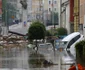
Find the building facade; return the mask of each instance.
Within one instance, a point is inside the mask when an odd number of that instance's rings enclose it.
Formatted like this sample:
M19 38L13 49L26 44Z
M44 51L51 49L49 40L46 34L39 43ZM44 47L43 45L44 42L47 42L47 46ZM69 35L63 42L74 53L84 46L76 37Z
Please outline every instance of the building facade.
M33 21L35 18L35 20L39 19L39 20L44 21L45 24L46 22L46 20L50 19L50 16L52 12L58 12L57 7L58 7L57 4L57 0L32 0L32 11Z
M32 0L32 12L31 10L32 14L33 20L40 19L41 19L41 12L42 14L41 8L42 10L41 4L42 0Z
M85 0L80 0L80 24L84 24L84 20L85 10Z
M71 27L69 28L71 28L71 32L76 32L80 31L80 26L81 28L80 21L80 1L82 0L70 0L70 23Z
M79 23L80 27L79 29L82 34L84 34L85 37L85 0L80 0L80 25Z
M73 16L74 12L74 0L70 0L70 29L71 27L70 32L73 32L74 30L74 14Z
M57 0L26 0L27 2L27 21L29 21L38 20L38 19L44 22L45 24L46 22L46 20L50 19L51 13L54 12L58 12L57 7L58 9L58 4ZM3 12L4 10L3 17L3 22L6 22L10 24L11 26L12 22L12 21L16 20L14 19L22 20L22 4L21 6L20 1L23 1L21 0L3 0ZM9 14L10 12L10 16Z
M70 1L68 0L58 0L58 6L59 18L59 27L63 27L67 29L68 31L68 35L70 32L70 21L69 23L70 19L69 21L70 17Z
M79 20L80 12L79 14L80 9L79 11L80 7L79 8L80 4L80 0L74 0L74 15L73 13L74 17L74 32L75 32L79 31L79 27L80 19Z

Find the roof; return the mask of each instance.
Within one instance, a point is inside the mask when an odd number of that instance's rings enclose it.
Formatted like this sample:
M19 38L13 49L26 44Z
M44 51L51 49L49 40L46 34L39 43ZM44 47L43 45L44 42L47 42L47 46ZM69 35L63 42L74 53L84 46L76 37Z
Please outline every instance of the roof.
M62 39L62 41L68 41L75 37L76 36L81 34L79 32L75 32L70 34L69 35Z
M24 36L28 33L28 29L31 23L29 21L25 27L22 22L18 24L16 24L9 26L9 32L15 34L21 35Z

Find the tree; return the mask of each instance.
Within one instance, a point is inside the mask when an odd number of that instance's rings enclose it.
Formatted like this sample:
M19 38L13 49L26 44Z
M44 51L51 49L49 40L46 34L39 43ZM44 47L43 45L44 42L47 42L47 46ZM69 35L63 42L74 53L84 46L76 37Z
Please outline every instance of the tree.
M77 62L78 62L85 66L85 40L83 40L79 42L75 45L76 52L76 56Z
M28 39L31 40L37 39L36 40L36 46L38 50L37 44L37 40L40 39L44 39L45 38L45 34L46 30L44 25L38 21L34 22L33 22L29 28L28 31Z
M58 36L67 35L67 29L62 27L57 29L57 33L56 33Z
M14 19L15 17L16 19L16 8L13 4L9 3L7 3L7 0L2 0L2 4L3 2L2 7L2 12L3 10L2 17L2 22L6 23L2 25L8 25L6 26L12 25ZM14 17L13 19L12 16Z
M2 17L2 22L5 22L6 10L6 0L2 0L2 12L3 10Z
M13 24L13 21L16 17L17 11L15 7L10 3L7 3L7 13L6 11L7 16L6 14L7 21L8 25L7 23L8 26Z
M24 9L27 9L27 5L26 0L22 0L24 1L20 1L21 4Z
M46 33L47 38L48 36L52 36L52 33L51 35L50 31L47 30Z

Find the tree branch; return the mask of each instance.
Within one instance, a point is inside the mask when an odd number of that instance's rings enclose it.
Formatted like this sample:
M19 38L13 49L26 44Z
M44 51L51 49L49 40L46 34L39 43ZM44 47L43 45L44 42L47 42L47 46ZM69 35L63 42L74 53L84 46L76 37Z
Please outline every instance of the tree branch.
M25 0L24 1L20 1L21 4L24 9L27 9L27 4Z

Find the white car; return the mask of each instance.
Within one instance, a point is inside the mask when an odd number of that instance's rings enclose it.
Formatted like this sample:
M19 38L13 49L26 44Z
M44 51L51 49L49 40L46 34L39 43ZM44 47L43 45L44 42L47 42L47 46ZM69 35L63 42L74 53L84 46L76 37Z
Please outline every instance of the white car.
M43 47L47 46L48 47L52 47L52 44L50 43L41 43L43 44L38 44L39 47Z
M51 43L41 43L43 44L38 44L38 47L41 48L49 50L52 50L53 46Z
M84 40L84 36L78 32L73 32L75 33L72 33L67 36L61 40L62 44L61 42L62 48L63 46L65 50L66 48L67 52L68 50L73 54L75 55L75 44L79 42L80 41Z

